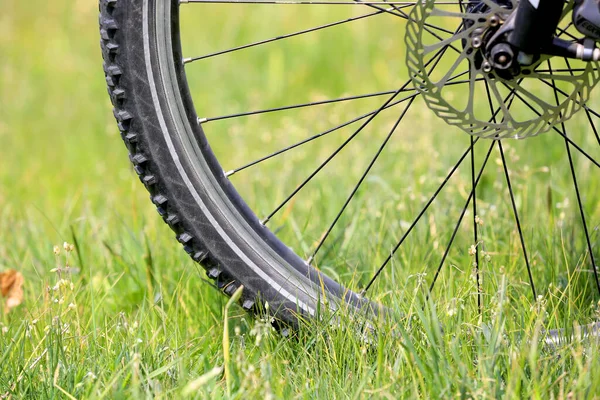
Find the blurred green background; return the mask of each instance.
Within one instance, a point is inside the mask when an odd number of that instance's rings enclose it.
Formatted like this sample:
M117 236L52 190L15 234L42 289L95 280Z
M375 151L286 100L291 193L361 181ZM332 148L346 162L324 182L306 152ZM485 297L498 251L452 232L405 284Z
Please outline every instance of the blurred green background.
M25 304L0 318L7 333L0 341L0 387L24 394L45 392L57 394L53 374L62 362L58 380L74 394L78 383L81 393L135 394L131 367L138 356L165 388L177 388L223 362L220 341L224 298L204 281L204 272L188 259L156 213L132 170L112 115L103 75L97 23L98 5L92 0L22 2L3 0L0 21L0 270L14 268L25 275ZM333 29L190 64L187 71L198 114L206 117L398 88L406 80L404 22L382 15ZM470 142L468 136L438 120L418 99L316 259L320 268L358 290L395 244L422 205ZM524 141L507 141L505 146L536 280L540 280L540 294L557 301L549 319L554 327L573 313L587 317L596 312L589 262L562 139L552 132ZM308 257L399 114L390 111L379 118L284 209L269 225L303 257ZM183 18L184 56L200 55L368 12L354 7L189 6ZM384 97L208 123L205 132L226 171L378 107ZM481 247L490 257L483 262L485 299L491 301L502 279L508 279L516 316L533 307L498 153L494 152L478 190L479 215L485 222L480 231ZM430 280L470 190L470 170L467 162L393 260L396 268L388 269L374 297L401 308L408 304L404 299L420 281L417 274L427 272ZM233 176L232 181L260 217L268 214L300 181L354 131L350 127ZM472 217L469 209L443 273L439 301L441 311L462 299L469 324L478 318L471 273ZM43 320L48 327L63 310L50 290L59 277L51 270L68 262L74 269L76 319L69 322L80 334L58 342L32 321ZM574 152L582 194L594 246L599 246L600 191L597 168ZM566 124L572 138L598 160L600 149L582 112ZM328 384L302 393L302 372L292 377L292 390L280 383L280 393L326 394ZM78 244L76 253L54 257L52 247L65 241ZM66 342L64 354L33 364L47 349L60 349ZM266 357L261 347L246 351L249 361ZM483 161L485 143L477 149L477 166ZM89 371L99 378L98 383L83 379ZM283 350L287 358L299 349L292 346ZM114 379L122 384L118 390L106 383ZM290 374L285 364L278 364L280 374ZM546 290L551 281L562 295ZM261 374L261 383L272 379ZM590 105L600 104L596 95Z
M103 78L96 25L96 5L89 2L30 3L35 11L10 0L2 17L1 134L3 141L0 170L4 267L29 264L43 248L72 236L72 230L83 234L82 246L106 248L102 243L122 228L134 237L170 238L170 233L159 222L131 170L112 117ZM402 86L407 74L404 62L404 20L384 14L306 35L195 62L186 68L199 117L213 117L239 112L388 90ZM416 101L334 230L318 262L334 276L347 272L359 287L389 251L418 210L468 144L468 137L434 117L421 100ZM544 245L549 252L539 258L561 260L552 249L558 239L556 216L568 219L571 229L577 230L578 215L562 139L551 133L521 142L506 141L521 216L533 246ZM373 11L363 8L340 6L189 5L182 14L184 56L197 56ZM400 105L378 117L269 223L301 256L308 257L397 117ZM379 107L385 96L348 102L206 123L205 132L226 171ZM259 216L266 216L323 160L360 125L355 124L233 176L232 181ZM416 271L435 265L453 228L469 191L470 171L466 162L430 213L398 255L407 268ZM495 162L499 154L495 153L479 188L481 217L490 211L495 221L482 228L488 252L507 255L505 247L519 249L501 168ZM588 162L575 156L592 229L599 213L597 182ZM570 134L593 156L600 152L583 113L569 122ZM456 241L459 251L450 253L451 261L459 264L471 242L468 212L463 232ZM573 232L574 262L584 251L582 236ZM486 146L480 144L476 163L481 164ZM421 243L434 242L434 249ZM544 230L532 229L546 223ZM513 260L497 260L500 265Z

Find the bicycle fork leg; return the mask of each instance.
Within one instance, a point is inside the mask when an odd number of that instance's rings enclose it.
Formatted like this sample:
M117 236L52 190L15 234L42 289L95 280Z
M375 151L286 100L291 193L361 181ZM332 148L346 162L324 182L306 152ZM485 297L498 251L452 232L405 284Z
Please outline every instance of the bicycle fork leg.
M515 13L514 20L514 29L507 38L509 43L525 53L534 54L539 54L541 49L547 48L551 43L562 13L565 2L565 0L521 0Z

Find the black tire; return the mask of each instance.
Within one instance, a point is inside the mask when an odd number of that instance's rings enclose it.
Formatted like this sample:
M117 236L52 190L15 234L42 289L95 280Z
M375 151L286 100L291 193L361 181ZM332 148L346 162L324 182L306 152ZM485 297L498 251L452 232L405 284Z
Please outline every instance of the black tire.
M241 304L248 311L260 309L259 303L268 302L270 311L286 323L297 324L299 316L313 316L321 303L333 309L344 302L358 308L366 304L358 295L346 289L308 265L269 231L245 204L223 173L199 124L188 88L182 62L178 28L178 1L142 0L100 0L101 44L108 91L114 106L114 114L135 170L165 222L175 231L177 239L192 258L204 266L208 275L226 295L232 295L240 285L244 286Z

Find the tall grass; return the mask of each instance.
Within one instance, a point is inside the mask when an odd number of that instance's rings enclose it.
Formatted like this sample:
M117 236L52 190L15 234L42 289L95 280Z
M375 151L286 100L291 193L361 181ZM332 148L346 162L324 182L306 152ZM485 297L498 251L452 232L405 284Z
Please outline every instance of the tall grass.
M0 269L14 268L25 274L25 302L21 307L0 317L0 396L45 398L124 397L273 398L529 397L534 398L597 397L599 361L597 342L576 339L560 346L546 344L546 328L566 327L569 331L598 317L599 310L563 142L551 133L523 141L506 141L505 149L540 297L532 299L498 152L494 151L478 188L480 243L473 243L471 228L473 216L469 208L433 293L428 288L470 190L470 170L467 162L392 260L372 295L395 312L387 320L366 319L342 308L285 335L274 332L266 312L253 319L234 304L224 313L227 300L206 280L202 269L187 258L157 215L133 174L113 120L103 78L96 25L97 6L91 1L6 1L0 21ZM187 69L198 113L210 117L241 111L397 88L405 79L403 24L384 15L332 30L326 34L306 36L193 64ZM445 126L418 100L315 260L321 269L354 289L362 288L470 141L467 136ZM327 224L332 220L398 114L383 115L271 222L271 227L302 256L309 256ZM283 8L250 5L195 8L183 20L186 55L202 54L366 12L357 9ZM226 170L377 107L381 99L368 100L211 123L204 128ZM354 131L349 128L232 177L234 184L259 216L268 213L322 160ZM600 212L598 169L576 154L575 160L595 250L600 243L597 228ZM571 136L598 160L600 149L583 113L569 122ZM474 245L480 248L483 312L478 311L478 292L469 248ZM486 143L476 149L476 166L482 165ZM63 242L75 244L73 251L62 249ZM61 247L58 257L52 252L55 244Z

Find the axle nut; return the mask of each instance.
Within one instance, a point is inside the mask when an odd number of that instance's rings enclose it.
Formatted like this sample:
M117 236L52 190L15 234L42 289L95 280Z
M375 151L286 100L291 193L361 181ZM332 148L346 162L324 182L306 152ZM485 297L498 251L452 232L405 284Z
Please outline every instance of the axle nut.
M491 48L491 60L494 67L498 69L506 69L510 67L514 58L514 53L511 47L507 44L503 43L499 43Z

